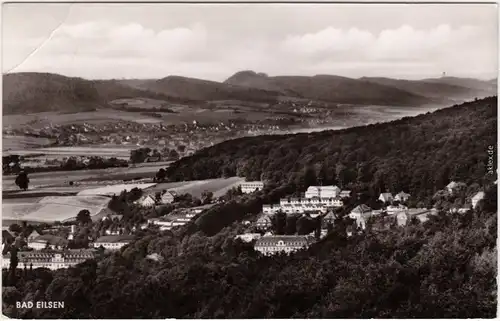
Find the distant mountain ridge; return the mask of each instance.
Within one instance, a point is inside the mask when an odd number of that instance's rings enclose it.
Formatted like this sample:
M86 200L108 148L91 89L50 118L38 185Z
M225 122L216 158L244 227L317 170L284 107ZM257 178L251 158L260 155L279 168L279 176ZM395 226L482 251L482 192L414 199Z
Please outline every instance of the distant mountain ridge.
M44 73L14 73L3 76L3 114L13 114L34 113L52 111L58 111L77 112L93 110L107 106L108 102L120 98L130 98L141 97L165 100L173 99L163 94L155 93L123 85L114 80L87 80L82 78L72 77L68 77L56 74Z
M68 77L56 74L29 72L7 74L3 76L3 114L36 113L50 111L62 111L77 112L107 107L110 101L122 98L149 98L187 104L221 100L233 100L272 103L280 99L299 98L346 104L401 106L418 106L432 104L448 104L497 94L497 80L484 81L475 79L448 77L418 80L404 80L385 78L365 77L357 79L331 75L301 76L270 76L266 74L247 70L238 72L223 82L212 81L178 76L170 76L159 79L134 79L88 80L76 77Z

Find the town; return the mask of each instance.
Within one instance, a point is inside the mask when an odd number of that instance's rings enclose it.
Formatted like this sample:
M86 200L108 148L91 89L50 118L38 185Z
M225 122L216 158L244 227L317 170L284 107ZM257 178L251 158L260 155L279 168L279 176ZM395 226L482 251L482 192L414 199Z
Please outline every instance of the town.
M208 209L225 201L224 197L214 198L212 193L204 193L202 200L195 200L191 195L178 195L174 190L164 191L144 195L140 189L135 188L127 192L125 189L119 196L114 195L108 203L108 214L96 220L91 217L88 210L80 211L74 221L55 224L43 224L38 226L13 224L2 231L2 267L8 269L11 264L11 256L16 255L22 267L31 269L41 267L51 269L67 268L106 253L119 250L135 239L144 230L168 231L186 225ZM263 204L261 213L255 219L242 221L246 232L235 237L243 242L252 242L255 250L264 255L273 255L281 253L290 253L308 248L313 243L325 237L343 220L345 224L347 236L359 233L368 228L380 230L405 226L415 220L426 222L431 215L436 215L441 208L414 208L406 206L411 199L411 195L402 191L394 195L389 192L381 193L375 203L376 209L356 202L356 196L352 192L333 186L309 186L300 198L296 197L282 198L279 204ZM484 197L484 191L476 191L463 205L450 207L447 211L459 215L475 209ZM227 192L234 195L260 193L267 183L261 181L247 181ZM464 183L452 181L444 189L436 194L450 197L462 193L468 188ZM146 216L135 217L131 220L114 212L123 212L123 205L129 211L134 208L146 210Z

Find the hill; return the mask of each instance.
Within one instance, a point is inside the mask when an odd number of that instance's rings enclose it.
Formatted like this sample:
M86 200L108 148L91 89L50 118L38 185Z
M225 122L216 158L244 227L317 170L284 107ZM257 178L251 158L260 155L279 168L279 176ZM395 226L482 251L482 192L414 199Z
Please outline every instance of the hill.
M439 84L445 84L457 86L488 92L491 94L496 94L497 90L496 79L491 80L487 81L471 78L446 77L439 78L434 78L424 79L421 81Z
M157 80L129 80L122 81L122 84L127 84L138 88L155 92L174 97L198 101L227 100L235 100L261 102L271 102L275 101L279 93L271 90L264 90L256 88L251 88L226 84L213 81L177 76L170 76Z
M171 98L164 95L126 86L114 80L104 80L94 81L48 73L12 73L3 76L3 114L13 114L34 113L50 111L54 111L75 112L93 110L99 108L106 107L108 102L115 99L141 97L165 100L171 100Z
M415 106L433 103L432 99L414 94L400 89L376 83L344 77L327 75L317 75L312 77L304 76L283 76L269 77L264 74L259 74L249 71L237 73L226 80L226 84L273 90L278 90L285 95L290 95L305 98L339 103L352 104L382 105Z
M407 80L386 78L364 77L359 79L400 89L418 95L431 98L445 102L461 101L487 97L496 94L496 91L491 90L488 85L480 86L476 83L471 82L456 78L457 81L453 81L447 82L446 80L438 81L437 79L419 80Z

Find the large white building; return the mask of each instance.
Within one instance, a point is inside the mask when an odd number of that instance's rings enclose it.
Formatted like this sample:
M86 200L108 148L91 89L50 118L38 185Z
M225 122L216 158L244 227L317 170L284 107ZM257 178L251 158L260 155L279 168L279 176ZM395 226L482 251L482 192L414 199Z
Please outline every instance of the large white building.
M252 193L256 191L261 191L264 187L264 183L261 181L248 181L250 182L245 182L241 183L241 191L244 193Z
M281 199L279 204L265 204L262 209L263 213L271 215L281 211L288 214L301 214L309 212L316 213L326 213L329 209L343 206L343 200L339 197L334 198L285 198Z
M341 190L339 187L335 186L331 185L333 186L311 186L306 190L305 195L306 198L335 198L339 196L340 196Z
M70 267L78 264L95 257L95 250L67 250L65 251L39 251L19 252L17 253L18 259L18 268L20 269L25 267L34 269L39 268L47 268L53 270ZM8 253L2 257L2 268L9 268L10 264L10 253Z
M134 240L134 236L132 235L110 235L106 236L103 236L97 239L92 245L96 248L102 247L107 250L112 250L112 251L121 249L121 248L129 243L133 240Z
M254 247L255 250L265 255L271 255L280 253L284 253L288 254L299 250L308 248L315 240L309 236L285 235L274 235L272 236L264 236L257 240Z

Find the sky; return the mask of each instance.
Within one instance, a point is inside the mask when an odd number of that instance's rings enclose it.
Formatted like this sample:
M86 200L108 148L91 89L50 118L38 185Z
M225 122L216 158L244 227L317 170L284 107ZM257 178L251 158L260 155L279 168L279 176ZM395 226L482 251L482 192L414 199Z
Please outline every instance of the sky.
M89 4L8 3L2 6L2 73L35 71L56 73L90 79L131 78L159 78L175 75L218 81L223 81L239 70L250 70L266 73L271 76L330 74L356 78L365 76L416 79L440 77L443 72L450 76L490 79L496 77L498 69L498 13L496 4L431 4L421 5L399 4L148 4Z

